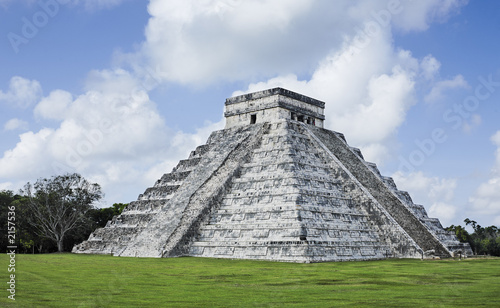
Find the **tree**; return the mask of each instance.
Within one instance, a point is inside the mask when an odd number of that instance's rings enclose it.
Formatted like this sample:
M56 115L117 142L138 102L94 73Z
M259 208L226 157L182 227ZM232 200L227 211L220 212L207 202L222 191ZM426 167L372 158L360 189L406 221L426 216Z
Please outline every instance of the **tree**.
M113 207L94 209L90 210L86 213L89 219L93 226L91 232L92 232L97 228L101 228L105 226L109 220L110 220L115 216L121 214L124 209L128 204L119 203L115 203L111 206Z
M455 231L458 237L461 241L460 235L458 234L466 235L469 243L472 249L476 255L487 255L500 256L500 229L495 226L491 226L484 228L475 221L468 218L464 219L466 226L471 226L474 231L472 234L468 234L461 226L450 226L449 229Z
M470 240L470 236L468 232L462 226L458 225L459 226L452 225L449 227L445 229L448 231L453 231L455 234L458 240L463 243L468 243Z
M115 203L112 205L113 211L113 216L121 214L123 211L128 205L128 203Z
M12 191L4 190L0 192L0 231L2 235L0 238L0 245L2 252L6 252L7 246L9 246L7 234L8 234L8 216L9 208L15 200L19 199L21 196L15 195ZM18 218L14 214L14 219ZM14 220L13 223L17 225L15 220ZM17 234L16 235L16 243L17 241ZM15 232L17 233L17 228Z
M103 197L100 186L95 183L90 183L79 174L75 173L58 176L55 176L49 179L39 179L33 184L27 183L24 188L23 192L27 199L25 204L29 211L29 221L32 226L36 228L38 234L51 240L57 243L57 248L60 253L64 250L64 240L66 235L85 221L85 215L89 210L93 208L93 203L99 200Z

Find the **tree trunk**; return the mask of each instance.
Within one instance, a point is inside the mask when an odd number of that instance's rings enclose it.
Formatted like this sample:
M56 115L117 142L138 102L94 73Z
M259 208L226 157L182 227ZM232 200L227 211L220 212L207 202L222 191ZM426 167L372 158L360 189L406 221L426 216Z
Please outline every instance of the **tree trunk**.
M61 238L57 241L58 251L59 252L63 252L63 238Z

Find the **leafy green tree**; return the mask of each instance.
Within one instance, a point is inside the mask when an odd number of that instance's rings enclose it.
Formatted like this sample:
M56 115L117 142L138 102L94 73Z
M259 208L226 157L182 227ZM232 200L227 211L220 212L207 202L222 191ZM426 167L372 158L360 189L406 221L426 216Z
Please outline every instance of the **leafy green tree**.
M464 221L467 226L471 226L475 232L469 235L469 239L468 241L472 249L476 255L489 255L500 256L500 239L500 229L495 226L491 226L484 228L475 221L468 218L467 217Z
M128 204L118 203L114 203L112 207L96 209L93 209L88 212L88 216L93 226L92 232L95 228L104 227L107 222L117 215L121 214L124 209Z
M459 225L458 226L452 225L449 227L445 229L448 231L453 231L457 237L458 240L463 243L468 243L470 240L470 236L466 229Z
M118 203L114 203L111 207L105 208L93 208L87 211L85 218L85 222L78 227L71 231L65 242L65 247L72 247L77 244L83 242L81 241L87 240L89 236L95 229L104 227L107 223L107 222L113 218L113 216L119 215L128 204Z
M75 173L58 176L55 176L49 179L39 179L34 184L28 183L25 185L23 193L27 199L25 203L29 213L29 222L36 230L37 234L53 241L57 244L57 250L61 253L64 249L64 245L65 237L72 231L80 227L87 222L86 213L93 208L94 203L102 198L103 194L99 185L95 183L90 183L79 174Z
M4 191L0 191L0 231L2 235L0 237L0 245L2 252L6 252L6 247L9 246L8 239L9 241L8 234L8 214L10 210L9 208L15 200L19 198L19 196L14 194L12 191L6 190L2 190ZM15 226L18 224L15 220L10 222ZM16 239L15 239L18 244L17 236L15 233ZM14 215L14 218L17 219L16 215ZM15 228L16 232L17 233L17 228ZM17 214L16 211L13 213Z
M107 221L111 219L113 217L114 213L114 209L110 207L108 208L100 208L92 209L88 211L87 216L89 220L89 224L92 230L97 229L95 228L103 227L106 225Z
M490 248L492 252L491 254L495 256L500 256L500 236L499 236L495 239L494 246Z
M112 206L114 210L114 215L118 215L122 213L124 209L128 206L128 203L114 203Z

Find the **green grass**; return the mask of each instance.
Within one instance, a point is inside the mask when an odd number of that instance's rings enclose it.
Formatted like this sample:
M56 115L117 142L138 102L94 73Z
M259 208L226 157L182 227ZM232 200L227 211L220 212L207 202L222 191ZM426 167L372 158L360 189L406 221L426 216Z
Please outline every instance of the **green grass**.
M305 264L195 258L150 259L146 258L122 258L106 256L61 254L35 255L16 255L16 298L15 305L7 297L8 255L0 255L0 268L4 268L1 275L4 286L0 303L4 307L226 307L337 307L341 306L422 307L447 307L470 306L500 307L500 259L482 259L426 261L416 260L395 260Z

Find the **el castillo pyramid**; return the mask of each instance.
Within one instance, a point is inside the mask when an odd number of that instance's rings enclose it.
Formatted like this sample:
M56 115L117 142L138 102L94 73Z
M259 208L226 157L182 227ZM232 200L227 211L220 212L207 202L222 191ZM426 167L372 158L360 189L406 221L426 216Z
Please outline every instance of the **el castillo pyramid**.
M165 174L126 208L122 214L114 217L104 228L98 229L84 242L74 247L73 253L111 254L115 256L148 257L169 257L186 256L302 262L342 261L393 258L421 258L429 256L450 257L458 254L472 254L469 246L458 242L453 233L444 230L438 219L428 217L424 207L413 203L408 193L398 190L392 178L381 175L375 164L365 161L360 150L349 146L343 134L324 129L324 102L281 88L267 90L230 98L225 101L226 128L211 134L206 144L198 147L169 173Z

